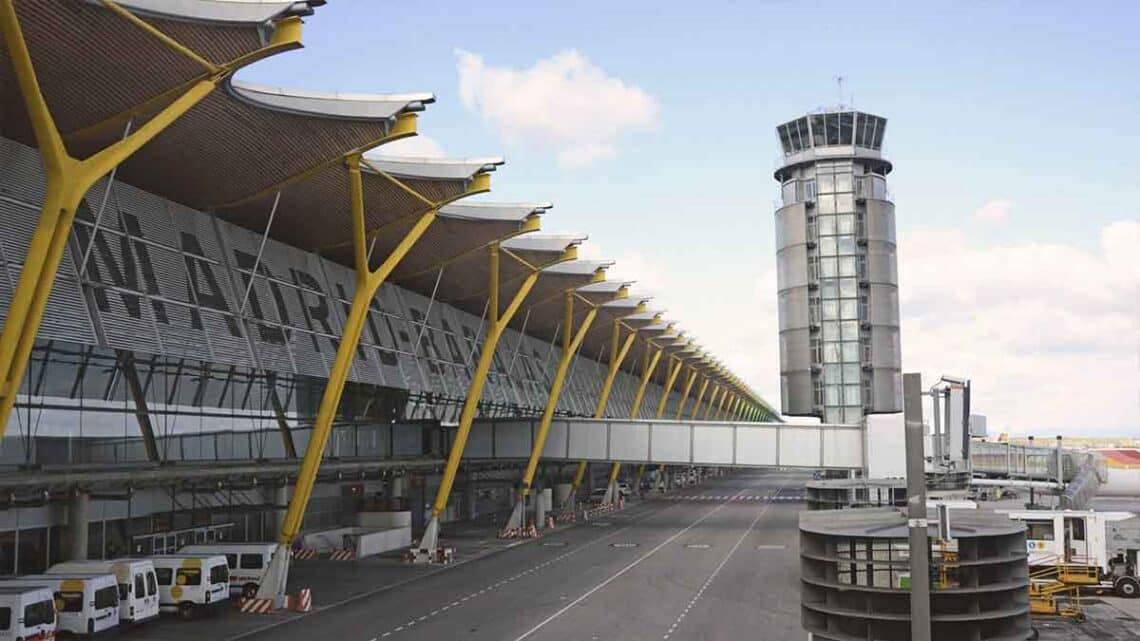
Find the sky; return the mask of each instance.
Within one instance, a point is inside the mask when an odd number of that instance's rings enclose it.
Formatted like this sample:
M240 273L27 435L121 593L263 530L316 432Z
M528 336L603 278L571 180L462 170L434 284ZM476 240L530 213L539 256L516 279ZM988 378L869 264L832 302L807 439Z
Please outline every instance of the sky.
M609 278L634 280L676 322L776 407L780 401L773 212L778 192L772 176L778 154L774 126L813 110L842 103L889 118L883 153L896 167L888 181L897 207L903 370L920 371L930 384L942 373L971 377L974 410L987 415L991 433L1140 436L1140 75L1139 3L911 3L750 2L394 3L365 0L335 0L306 20L303 50L265 60L242 72L243 79L287 87L358 93L433 92L438 99L420 116L419 137L383 148L383 153L505 157L487 200L553 202L543 230L589 234L583 257L614 259Z

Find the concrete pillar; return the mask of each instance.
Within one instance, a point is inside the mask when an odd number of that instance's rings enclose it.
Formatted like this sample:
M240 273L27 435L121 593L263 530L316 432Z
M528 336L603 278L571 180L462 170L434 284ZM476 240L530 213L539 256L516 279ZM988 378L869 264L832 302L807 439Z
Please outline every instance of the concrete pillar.
M546 513L551 509L553 500L553 491L549 488L543 488L537 494L536 499L535 522L537 528L541 529L545 527Z
M289 484L285 484L272 490L272 502L274 506L273 513L272 532L272 536L275 540L284 527L284 522L291 495Z
M88 560L88 520L87 516L90 499L88 494L79 492L70 501L67 508L67 522L66 537L67 543L66 560Z
M569 499L572 487L571 483L560 483L555 486L553 497L554 495L555 505L564 505Z
M464 489L464 501L466 508L467 519L476 519L477 513L477 498L476 483L469 471L466 477L466 483Z

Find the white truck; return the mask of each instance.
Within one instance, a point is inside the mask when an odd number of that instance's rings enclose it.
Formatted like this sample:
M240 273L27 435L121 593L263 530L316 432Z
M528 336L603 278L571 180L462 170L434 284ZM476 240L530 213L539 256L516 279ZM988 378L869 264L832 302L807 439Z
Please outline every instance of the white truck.
M1118 596L1133 598L1140 596L1140 575L1138 571L1138 554L1140 550L1140 517L1130 512L1108 511L1055 511L1030 510L1007 512L1009 518L1026 523L1028 562L1031 568L1061 565L1096 568L1103 587L1111 587Z

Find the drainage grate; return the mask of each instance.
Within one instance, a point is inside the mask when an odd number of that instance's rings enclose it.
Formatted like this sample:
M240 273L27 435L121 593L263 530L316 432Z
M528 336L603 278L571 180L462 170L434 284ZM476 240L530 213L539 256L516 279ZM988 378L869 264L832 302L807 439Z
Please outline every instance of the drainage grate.
M635 548L639 546L639 543L627 542L621 542L617 543L613 543L609 545L614 548Z
M710 549L712 545L705 543L688 543L683 547L690 549Z
M563 547L567 545L567 541L543 541L540 545L544 547Z
M592 523L592 527L598 527L600 528L609 527L613 524L611 522L601 521L596 521Z
M757 550L783 550L787 549L787 545L775 544L762 544L757 546Z

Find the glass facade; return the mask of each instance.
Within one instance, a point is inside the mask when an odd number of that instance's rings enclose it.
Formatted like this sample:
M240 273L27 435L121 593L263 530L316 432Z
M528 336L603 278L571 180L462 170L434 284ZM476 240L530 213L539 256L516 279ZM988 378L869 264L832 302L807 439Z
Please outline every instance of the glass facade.
M787 165L775 173L780 185L781 205L777 213L778 279L781 325L781 394L786 414L817 416L827 423L860 423L866 413L898 411L901 406L899 383L897 276L895 265L894 209L885 178L892 166L879 156L886 120L858 112L840 111L811 114L776 127ZM819 147L812 156L799 153Z

